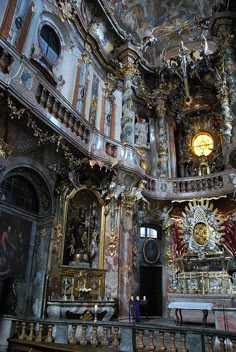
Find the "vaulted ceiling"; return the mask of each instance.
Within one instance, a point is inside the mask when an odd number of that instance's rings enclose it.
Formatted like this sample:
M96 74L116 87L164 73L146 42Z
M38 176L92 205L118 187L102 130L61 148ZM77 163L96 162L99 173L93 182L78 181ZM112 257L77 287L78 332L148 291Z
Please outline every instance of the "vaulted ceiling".
M201 32L208 38L208 33L204 28L200 28L204 21L201 21L211 15L211 10L216 0L129 0L106 0L107 6L111 9L121 28L134 37L138 42L152 34L157 38L157 42L154 48L146 53L146 58L155 65L154 55L159 55L164 48L167 50L176 47L181 40L187 43L198 40Z

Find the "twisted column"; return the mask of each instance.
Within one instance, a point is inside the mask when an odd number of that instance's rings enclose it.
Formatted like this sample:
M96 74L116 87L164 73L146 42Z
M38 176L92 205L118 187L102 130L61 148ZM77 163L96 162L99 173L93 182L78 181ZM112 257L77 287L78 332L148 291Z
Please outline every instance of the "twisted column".
M158 169L158 176L163 178L168 177L168 143L167 128L165 118L166 109L165 104L165 100L161 99L158 99L156 109L159 120L158 139L158 144L157 148L158 152L158 163L157 161Z

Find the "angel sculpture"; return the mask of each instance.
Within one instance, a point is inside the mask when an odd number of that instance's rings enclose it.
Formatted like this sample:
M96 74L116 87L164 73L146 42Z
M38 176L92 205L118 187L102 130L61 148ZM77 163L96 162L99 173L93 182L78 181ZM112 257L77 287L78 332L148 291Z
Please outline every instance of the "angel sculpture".
M112 178L111 183L110 183L108 192L106 196L106 200L112 200L110 199L114 198L116 202L117 201L119 197L125 190L125 185L122 185L118 184L117 180L117 176L115 175L113 175Z
M160 209L154 209L152 212L153 215L157 215L157 216L162 224L162 228L165 230L169 228L169 227L173 225L173 221L171 217L169 215L173 207L173 205L170 207L164 206L162 210Z
M142 41L139 46L139 49L142 51L146 52L148 48L152 46L157 42L157 38L152 34L150 35L146 35L148 36L143 37Z
M138 185L138 187L133 187L131 191L131 195L135 197L136 199L136 201L143 200L144 202L149 204L148 200L143 196L142 191L144 190L147 183L147 181L145 180L141 180Z

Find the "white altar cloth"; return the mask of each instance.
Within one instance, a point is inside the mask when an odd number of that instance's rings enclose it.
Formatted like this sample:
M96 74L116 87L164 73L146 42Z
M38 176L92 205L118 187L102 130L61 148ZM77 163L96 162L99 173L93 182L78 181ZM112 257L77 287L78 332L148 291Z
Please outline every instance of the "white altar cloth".
M213 306L213 304L212 303L196 302L171 302L170 304L169 302L168 308L173 309L181 309L198 310L212 310Z

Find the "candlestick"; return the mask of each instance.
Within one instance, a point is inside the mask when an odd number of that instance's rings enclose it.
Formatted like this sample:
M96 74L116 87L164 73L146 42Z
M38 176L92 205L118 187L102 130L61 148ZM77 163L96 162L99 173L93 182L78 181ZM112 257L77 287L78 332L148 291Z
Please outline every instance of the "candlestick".
M97 304L95 304L94 309L94 314L95 312L94 317L94 322L97 322L97 311L98 307Z

